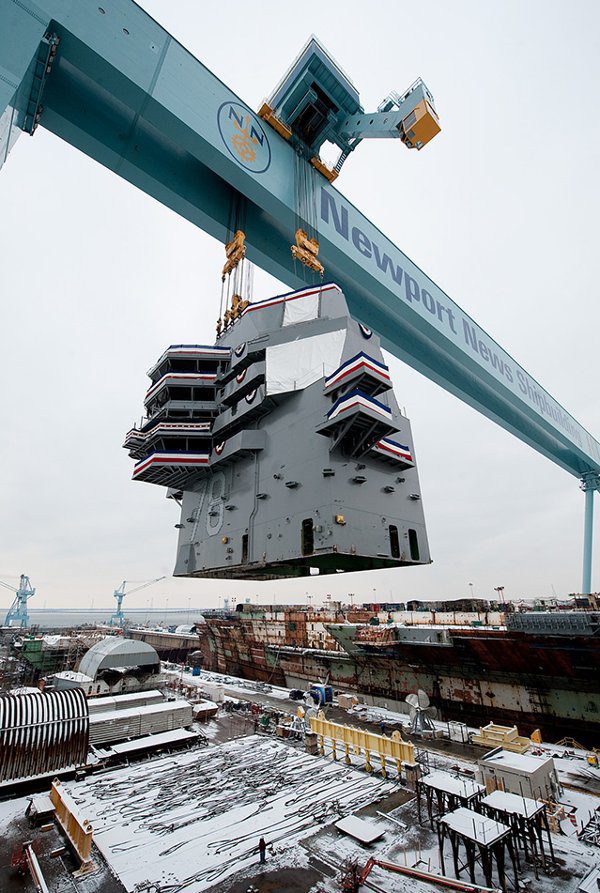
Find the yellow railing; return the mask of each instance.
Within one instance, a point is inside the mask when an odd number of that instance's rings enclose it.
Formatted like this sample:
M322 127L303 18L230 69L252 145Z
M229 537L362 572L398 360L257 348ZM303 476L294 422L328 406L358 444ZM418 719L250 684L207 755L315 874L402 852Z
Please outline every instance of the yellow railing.
M365 758L365 767L368 772L372 771L371 755L374 754L379 757L381 764L381 770L383 777L387 777L386 759L389 758L395 761L397 770L400 776L402 762L413 764L415 760L413 743L404 741L398 731L394 731L390 737L361 729L328 721L321 711L317 716L310 718L311 731L318 736L319 753L325 754L325 738L331 742L332 754L333 758L337 760L337 745L341 743L345 752L345 761L348 766L351 762L350 753L351 749L356 756L364 752Z

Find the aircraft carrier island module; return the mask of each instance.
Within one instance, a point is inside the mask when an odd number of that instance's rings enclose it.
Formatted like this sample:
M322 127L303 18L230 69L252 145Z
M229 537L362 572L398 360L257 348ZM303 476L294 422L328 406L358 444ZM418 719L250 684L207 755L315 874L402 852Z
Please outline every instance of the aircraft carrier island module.
M146 415L141 424L128 432L124 446L136 461L133 479L162 485L181 506L175 576L262 579L380 568L430 563L430 558L410 424L400 411L376 334L350 317L343 293L336 284L323 284L257 302L247 302L215 346L171 345L149 372L151 384L144 401Z

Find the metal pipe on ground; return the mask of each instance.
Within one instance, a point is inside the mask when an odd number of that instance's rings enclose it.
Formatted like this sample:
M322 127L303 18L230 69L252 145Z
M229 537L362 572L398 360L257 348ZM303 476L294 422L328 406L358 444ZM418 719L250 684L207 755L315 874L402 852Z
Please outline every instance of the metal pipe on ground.
M376 859L369 859L361 876L362 883L364 883L373 867L377 866L393 872L401 874L431 883L435 885L467 893L502 893L497 887L489 887L462 881L442 875L434 874L430 872L419 869L387 862Z

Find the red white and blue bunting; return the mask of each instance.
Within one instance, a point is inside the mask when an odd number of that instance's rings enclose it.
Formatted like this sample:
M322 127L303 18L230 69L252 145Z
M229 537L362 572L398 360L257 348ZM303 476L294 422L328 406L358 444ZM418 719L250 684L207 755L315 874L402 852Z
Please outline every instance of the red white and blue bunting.
M346 412L356 408L366 409L376 413L387 420L391 421L392 417L392 413L390 409L378 400L365 394L361 391L356 389L338 399L334 404L327 414L328 420L332 420Z
M216 380L216 375L212 374L186 373L175 373L167 372L153 385L148 390L146 394L146 400L157 392L163 386L173 383L177 385L212 385Z
M186 467L192 468L201 466L208 465L209 459L208 453L165 452L155 452L136 463L134 468L133 477L134 479L144 472L152 468L169 467L177 468Z
M388 438L383 438L372 448L390 455L395 458L401 459L413 463L414 461L410 448Z
M325 378L325 387L328 388L334 385L338 385L343 384L346 379L359 372L371 372L383 378L387 381L391 381L388 366L374 359L363 352L361 352L345 362L333 373Z

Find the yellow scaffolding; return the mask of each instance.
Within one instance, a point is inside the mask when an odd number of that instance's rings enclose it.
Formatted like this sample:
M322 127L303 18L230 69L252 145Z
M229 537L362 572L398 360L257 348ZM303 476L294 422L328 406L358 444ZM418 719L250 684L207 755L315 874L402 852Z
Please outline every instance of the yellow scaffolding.
M321 710L316 717L310 717L310 723L311 731L317 735L319 751L323 756L325 752L325 738L331 741L333 759L337 759L337 743L341 744L344 748L345 754L344 760L347 765L351 764L350 748L356 756L364 751L365 757L365 767L367 772L373 771L371 760L371 754L376 754L380 759L382 776L387 778L386 757L396 761L397 775L401 775L401 762L415 764L414 745L410 742L404 741L398 731L394 731L390 737L374 733L361 729L328 721Z

